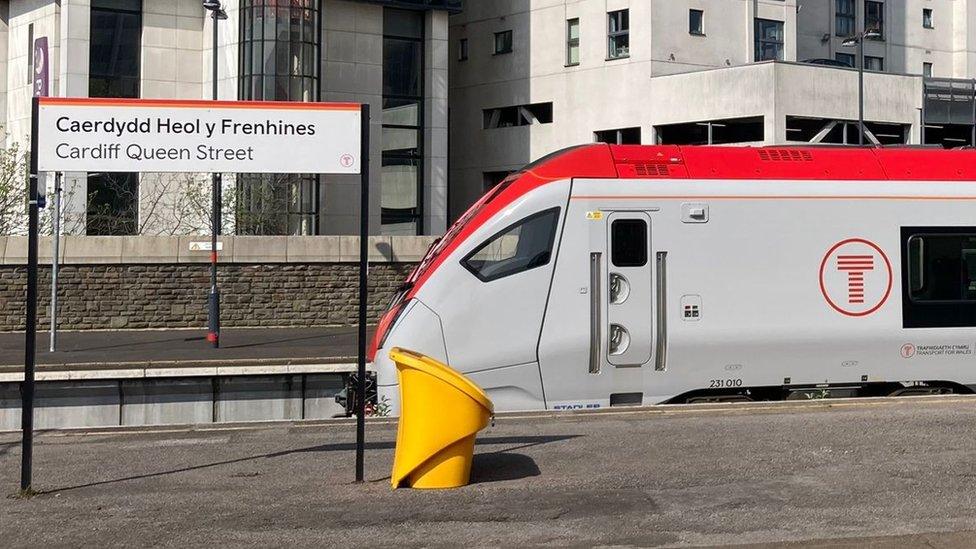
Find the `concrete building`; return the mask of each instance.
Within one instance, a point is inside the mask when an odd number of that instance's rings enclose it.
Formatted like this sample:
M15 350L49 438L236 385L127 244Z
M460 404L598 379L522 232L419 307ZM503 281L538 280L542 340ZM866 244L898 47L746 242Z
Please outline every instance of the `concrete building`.
M866 67L886 72L920 74L937 77L967 79L976 75L976 2L969 0L939 0L857 1L853 0L815 1L800 1L801 8L797 16L797 50L799 59L818 58L834 59L856 65L855 50L843 46L843 40L857 30L862 21L866 28L879 28L882 39L865 41Z
M447 222L447 162L448 14L460 9L460 0L233 0L223 2L228 18L219 22L219 99L369 102L373 108L371 231L375 234L439 234ZM0 115L8 143L26 143L35 78L33 68L47 56L47 93L52 96L211 99L212 23L200 0L11 0L0 2L0 70ZM205 221L209 189L208 176L175 178L158 174L74 174L65 174L67 199L65 229L76 234L161 234L209 232ZM359 178L314 175L274 177L227 173L225 184L225 225L239 234L352 234L358 232Z
M511 0L471 3L451 18L451 104L450 213L454 218L486 190L523 164L562 147L588 142L702 144L858 143L858 49L842 43L862 29L876 29L881 37L865 40L865 142L879 144L940 144L944 146L976 145L976 64L976 0Z

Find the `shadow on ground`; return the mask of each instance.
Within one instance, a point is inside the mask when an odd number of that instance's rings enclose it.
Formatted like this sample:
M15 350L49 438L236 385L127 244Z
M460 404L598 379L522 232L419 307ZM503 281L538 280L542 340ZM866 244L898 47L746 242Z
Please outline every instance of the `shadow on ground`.
M517 480L541 475L541 471L535 461L530 457L522 454L503 452L483 454L476 454L473 460L470 480L470 484Z
M539 475L540 471L532 458L524 455L510 453L516 450L577 438L583 435L528 436L488 437L478 439L477 446L502 445L515 445L494 451L476 453L472 466L472 482L492 482L524 478ZM269 459L309 452L324 452L355 451L356 443L333 443L256 455L156 472L98 481L70 486L54 488L37 492L41 495L51 494L105 485L159 477L193 471L255 461L262 459ZM391 450L395 445L391 440L366 443L365 450Z

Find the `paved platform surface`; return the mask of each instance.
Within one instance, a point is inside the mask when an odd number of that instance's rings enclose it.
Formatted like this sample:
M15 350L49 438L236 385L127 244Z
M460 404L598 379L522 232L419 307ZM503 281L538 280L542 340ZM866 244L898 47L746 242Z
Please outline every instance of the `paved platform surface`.
M357 328L353 327L336 328L280 328L226 329L221 331L221 347L215 350L206 340L206 330L147 330L58 332L58 352L49 352L49 336L47 331L37 333L37 364L42 365L59 365L115 363L197 362L218 360L227 361L314 358L324 361L354 362L358 351ZM0 333L0 366L23 366L25 335L21 333Z
M646 411L501 418L478 438L471 486L449 491L390 490L388 475L393 457L395 425L391 422L368 424L367 484L353 485L354 427L349 422L252 426L229 429L80 434L41 433L35 447L35 488L43 493L30 500L0 499L3 546L341 546L700 546L733 545L825 547L972 547L976 529L976 397L927 397L876 401L819 401L800 404L661 407ZM0 486L7 494L16 490L20 462L18 436L0 434Z

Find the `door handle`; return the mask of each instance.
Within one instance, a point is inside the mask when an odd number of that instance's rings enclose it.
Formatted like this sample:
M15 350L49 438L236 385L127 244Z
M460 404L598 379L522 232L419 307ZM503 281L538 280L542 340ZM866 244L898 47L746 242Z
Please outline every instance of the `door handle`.
M601 266L602 254L594 251L590 256L590 334L589 373L594 374L600 373L602 358L601 354L602 336L602 314Z
M657 282L656 286L657 300L657 326L655 360L655 370L662 371L666 370L667 348L667 282L667 252L658 252L656 256L656 268Z

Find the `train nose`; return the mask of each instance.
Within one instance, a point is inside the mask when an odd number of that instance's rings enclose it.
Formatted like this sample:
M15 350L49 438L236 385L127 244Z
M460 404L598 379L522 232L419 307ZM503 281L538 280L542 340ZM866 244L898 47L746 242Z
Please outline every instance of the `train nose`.
M389 345L378 350L374 360L373 364L377 377L377 399L378 409L390 416L399 416L400 410L400 397L399 388L395 364L389 356Z
M396 367L389 355L391 348L398 347L428 356L444 363L449 363L442 327L441 320L433 310L417 299L413 299L403 314L392 327L382 346L377 351L372 364L377 376L377 399L378 409L391 416L398 416L400 412L400 394Z

